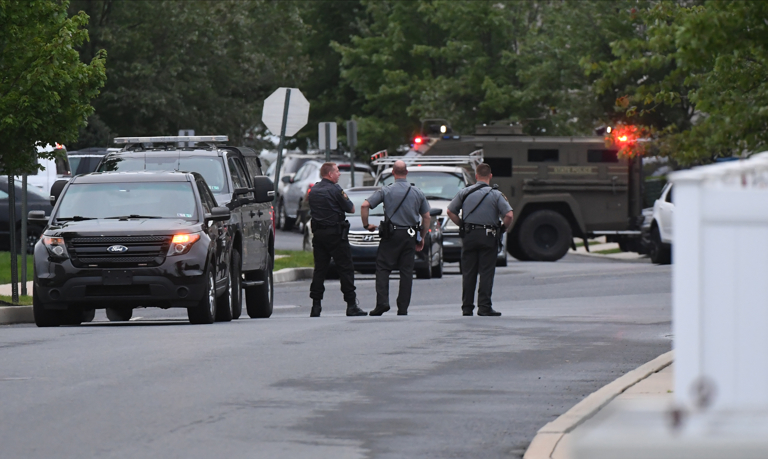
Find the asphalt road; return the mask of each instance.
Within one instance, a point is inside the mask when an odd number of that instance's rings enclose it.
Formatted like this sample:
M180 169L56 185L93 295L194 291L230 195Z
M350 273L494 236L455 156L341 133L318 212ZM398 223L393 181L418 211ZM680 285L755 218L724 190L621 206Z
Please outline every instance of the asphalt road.
M671 349L670 268L569 255L558 263L511 263L497 272L493 306L504 314L501 318L460 317L460 278L452 266L442 280L416 280L409 316L345 318L338 282L329 282L322 318L309 319L308 281L281 284L276 287L276 308L272 318L193 326L186 323L183 311L136 310L132 322L123 324L98 322L78 327L40 329L25 325L0 327L0 455L4 458L123 458L146 457L179 458L397 458L520 457L538 429L592 392L626 372ZM373 308L373 276L360 276L357 286L362 308Z

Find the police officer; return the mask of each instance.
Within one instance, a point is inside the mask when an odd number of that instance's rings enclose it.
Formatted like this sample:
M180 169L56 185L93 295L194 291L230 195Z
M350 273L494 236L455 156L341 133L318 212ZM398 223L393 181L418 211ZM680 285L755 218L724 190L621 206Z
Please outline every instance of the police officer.
M328 162L321 166L320 173L322 180L314 185L309 195L309 205L312 218L313 244L314 261L315 265L312 282L310 286L310 296L313 300L310 317L319 317L321 312L321 303L325 289L324 282L332 257L335 262L339 275L344 300L347 304L346 316L364 316L368 314L357 306L354 282L354 269L348 237L349 224L345 218L345 213L354 213L354 206L338 183L340 173L337 164Z
M462 310L464 316L472 316L474 308L474 294L479 271L480 281L478 291L478 316L500 316L501 313L493 309L491 299L498 245L503 232L509 228L513 217L513 211L503 193L489 185L492 177L490 165L483 163L476 168L476 184L462 190L456 195L447 208L448 217L463 229L461 261L462 271ZM498 225L501 217L502 224Z
M398 315L406 315L410 302L412 288L415 252L420 252L424 247L424 241L430 224L429 205L421 191L406 180L408 172L405 163L400 159L393 164L394 183L384 187L372 194L361 206L361 217L363 226L372 232L378 228L368 222L369 209L374 208L383 202L386 218L379 227L379 233L382 237L377 253L376 268L376 307L370 312L370 316L380 316L390 309L389 298L389 278L392 270L398 269L400 273L399 291L397 299ZM419 215L422 219L422 226L419 228Z

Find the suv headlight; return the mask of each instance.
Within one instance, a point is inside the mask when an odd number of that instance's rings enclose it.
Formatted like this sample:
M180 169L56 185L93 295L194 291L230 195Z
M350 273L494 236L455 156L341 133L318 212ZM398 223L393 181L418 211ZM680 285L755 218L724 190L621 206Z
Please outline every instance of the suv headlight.
M51 237L44 236L42 239L45 246L51 255L56 258L68 258L68 254L64 240L64 238L60 237Z
M189 252L191 248L200 238L200 233L184 233L174 235L171 242L167 256L181 255Z

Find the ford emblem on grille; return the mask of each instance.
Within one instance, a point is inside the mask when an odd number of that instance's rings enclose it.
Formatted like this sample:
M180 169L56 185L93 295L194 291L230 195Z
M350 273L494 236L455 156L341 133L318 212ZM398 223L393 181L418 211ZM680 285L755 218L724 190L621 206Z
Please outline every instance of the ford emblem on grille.
M128 247L121 245L114 245L107 248L107 251L111 253L123 253L128 251Z

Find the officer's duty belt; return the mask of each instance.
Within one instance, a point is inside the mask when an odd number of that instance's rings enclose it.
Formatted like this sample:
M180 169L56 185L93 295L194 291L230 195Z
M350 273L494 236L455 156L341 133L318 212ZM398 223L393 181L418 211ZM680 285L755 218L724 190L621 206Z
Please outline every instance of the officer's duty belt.
M464 223L465 230L484 229L495 229L493 230L499 229L499 225L483 225L467 223L465 225Z
M417 230L417 231L421 229L420 228L419 226L408 226L392 225L393 230L403 229L404 230L410 229Z

